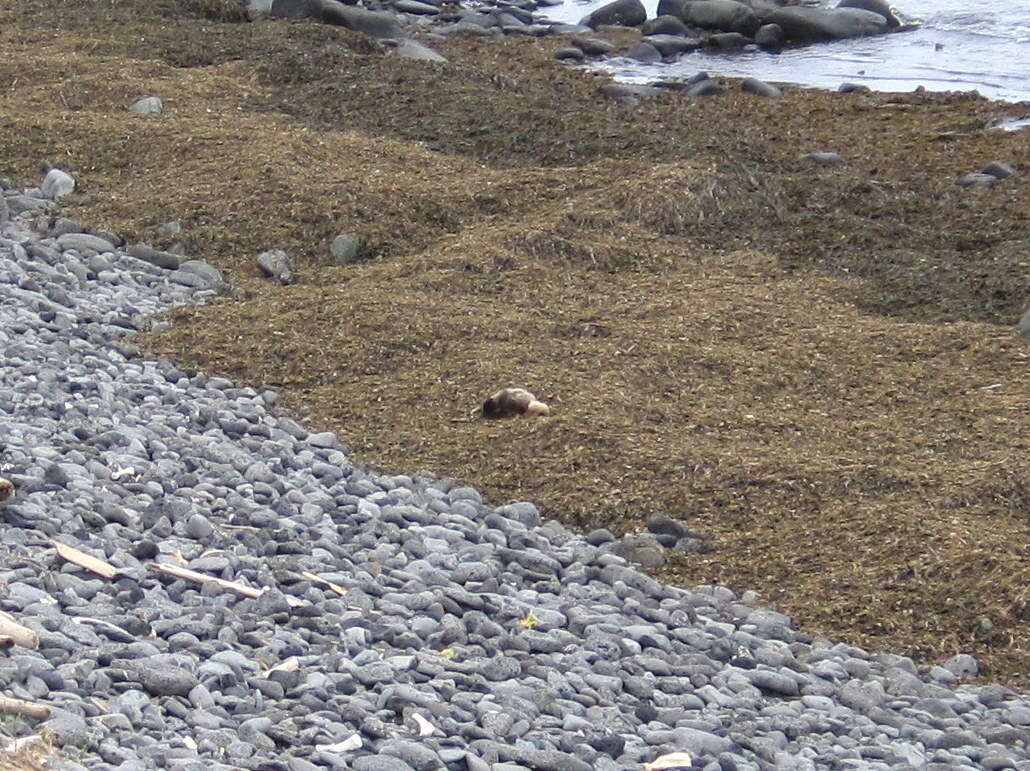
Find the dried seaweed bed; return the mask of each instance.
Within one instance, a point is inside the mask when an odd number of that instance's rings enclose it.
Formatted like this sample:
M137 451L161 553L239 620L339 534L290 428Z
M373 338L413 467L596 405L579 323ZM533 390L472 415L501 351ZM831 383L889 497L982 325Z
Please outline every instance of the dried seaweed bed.
M190 249L219 265L248 298L177 313L173 329L146 342L153 351L187 365L283 389L285 401L316 425L336 428L368 462L396 471L425 468L473 482L495 502L526 497L578 527L633 531L654 510L685 517L713 535L714 551L670 563L660 577L685 584L714 582L756 590L813 631L930 660L966 650L979 656L987 677L1027 686L1030 608L1027 347L1009 331L1029 295L1030 189L1025 173L988 190L960 191L953 178L996 159L1030 170L1030 134L983 131L989 118L1028 110L957 95L841 95L789 89L782 100L766 101L738 92L690 103L670 94L627 109L596 96L597 79L552 63L553 41L448 41L445 66L401 62L358 35L308 24L242 23L231 2L80 3L30 0L0 10L7 41L0 72L5 174L28 177L43 159L67 163L83 184L65 214L160 245L155 226L174 217L184 223ZM552 403L553 417L542 421L465 422L469 408L499 385L524 384ZM285 288L261 283L251 262L258 249L285 247L299 264L300 284ZM327 242L341 229L359 235L376 259L344 269L326 265ZM166 100L166 114L142 119L123 112L129 100L152 92ZM850 162L841 168L808 167L799 156L813 150L839 150Z

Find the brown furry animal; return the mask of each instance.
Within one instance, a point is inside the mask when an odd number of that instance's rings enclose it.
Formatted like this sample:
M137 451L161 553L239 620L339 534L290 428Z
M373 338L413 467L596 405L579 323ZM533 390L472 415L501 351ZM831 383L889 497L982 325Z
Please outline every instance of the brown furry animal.
M482 410L483 416L487 418L501 418L516 415L523 415L528 417L549 415L549 409L547 405L537 400L532 393L522 388L505 388L494 394L483 403Z
M9 498L14 494L14 486L12 482L6 478L0 477L0 502Z

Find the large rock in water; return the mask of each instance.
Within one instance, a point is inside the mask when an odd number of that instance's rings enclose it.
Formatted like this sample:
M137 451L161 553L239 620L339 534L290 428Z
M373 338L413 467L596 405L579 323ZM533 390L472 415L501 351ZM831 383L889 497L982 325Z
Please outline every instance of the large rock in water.
M862 9L850 8L827 9L810 7L790 6L773 10L765 15L764 22L780 25L787 42L808 43L869 36L886 33L888 29L888 21L880 14Z
M884 17L887 21L889 28L894 29L900 26L900 22L887 0L841 0L836 7L841 8L850 8L867 10L878 14Z
M614 0L589 14L581 20L581 24L594 28L604 25L637 26L647 20L647 13L641 0Z
M693 0L659 0L656 12L656 17L669 16L682 20L684 17L686 6L690 4Z
M735 0L698 0L684 4L681 17L687 24L706 29L727 32L735 32L749 36L753 35L761 25L756 13L748 6Z

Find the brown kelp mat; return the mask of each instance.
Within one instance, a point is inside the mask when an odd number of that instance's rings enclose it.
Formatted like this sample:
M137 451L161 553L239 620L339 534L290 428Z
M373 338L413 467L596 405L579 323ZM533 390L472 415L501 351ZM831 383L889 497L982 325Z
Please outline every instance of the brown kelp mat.
M187 366L278 389L310 425L336 429L358 457L388 471L426 470L474 483L495 503L528 498L571 526L633 532L655 511L685 518L712 536L710 552L671 559L660 577L683 584L716 582L757 591L814 633L932 661L964 650L979 656L988 677L1027 688L1030 669L1030 391L1026 379L1030 347L1010 330L1030 295L1030 133L986 131L990 119L1030 110L962 95L826 93L789 88L781 100L762 100L730 86L723 96L691 102L672 92L631 105L603 99L595 90L604 79L553 63L554 39L434 42L451 64L397 60L384 46L348 32L305 23L246 21L232 2L26 0L0 9L6 52L0 64L0 170L14 179L34 178L42 161L67 164L82 185L64 204L65 215L164 247L156 226L178 218L190 253L216 263L248 296L175 312L171 330L145 340L149 349ZM552 406L549 419L486 422L468 418L476 403L506 384L526 386ZM253 256L270 247L287 249L298 265L299 283L284 288L259 279ZM989 189L962 190L953 181L995 159L1014 164L1021 173ZM330 267L327 244L343 230L361 238L367 259L357 265ZM130 116L126 104L151 93L165 100L162 116ZM801 159L810 151L838 151L848 163L824 168Z

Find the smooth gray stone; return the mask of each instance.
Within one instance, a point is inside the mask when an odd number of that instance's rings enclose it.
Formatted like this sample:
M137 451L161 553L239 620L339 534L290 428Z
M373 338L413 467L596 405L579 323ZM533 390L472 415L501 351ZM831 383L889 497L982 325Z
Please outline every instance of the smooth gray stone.
M982 187L989 187L998 183L1000 179L996 176L991 174L978 172L972 172L961 176L956 179L955 184L963 188Z
M84 233L65 233L56 239L58 245L63 251L70 250L75 250L81 253L88 250L100 253L109 252L115 248L114 244L102 238L95 235Z
M52 211L55 207L54 203L50 200L22 194L15 195L6 197L6 203L8 207L9 215L14 216L29 211Z
M708 40L708 45L722 51L740 51L752 43L751 39L738 32L724 32L711 35Z
M1014 175L1016 173L1014 168L1010 164L999 161L993 161L982 169L982 173L991 175L999 179L1004 179Z
M598 88L598 93L609 98L618 98L633 97L638 98L658 95L661 93L661 89L651 86L617 83L607 83Z
M406 39L400 42L394 50L394 55L402 58L420 61L439 62L447 62L446 57L429 47L414 40Z
M360 249L361 245L358 239L348 234L340 234L335 237L330 246L330 253L331 263L335 265L345 265L357 262L360 258Z
M85 231L84 227L78 223L72 220L62 217L58 217L54 222L50 229L51 234L56 238L67 233L81 233Z
M608 41L597 38L591 38L577 37L572 40L572 45L578 49L587 56L603 56L611 54L616 50L616 46Z
M416 771L412 766L395 756L386 756L377 755L373 756L366 756L355 758L350 761L350 767L355 771Z
M168 270L175 270L186 260L182 256L155 249L147 244L139 243L126 248L125 252L136 258Z
M781 89L773 85L757 79L748 77L744 79L741 84L742 90L764 97L778 97L782 95Z
M456 23L436 29L436 34L447 36L453 35L475 37L489 37L499 33L499 30L471 21L463 20Z
M662 57L673 57L683 53L700 49L703 45L701 40L696 38L665 34L644 35L642 42L648 43L656 48Z
M199 684L196 676L184 669L172 666L152 667L143 665L138 672L140 681L148 693L157 696L188 696L191 690Z
M683 21L686 10L686 6L695 0L659 0L656 10L656 19L665 16L671 16Z
M437 15L441 12L439 8L429 3L420 2L419 0L394 0L392 5L394 10L415 15Z
M657 47L646 41L641 40L631 46L625 53L625 57L644 63L656 63L662 61L662 54Z
M764 24L754 33L754 42L763 48L773 50L777 50L782 47L784 37L784 33L781 27L776 24Z
M274 17L279 18L299 19L315 17L321 0L273 0L268 10L269 14Z
M778 24L783 31L786 41L806 43L861 37L882 34L888 31L888 22L884 17L877 13L860 9L850 8L830 9L801 6L792 6L775 9L764 16L764 22Z
M1030 341L1030 308L1021 317L1015 328L1018 334L1029 341Z
M396 16L390 12L373 11L358 7L345 5L337 0L318 0L318 8L315 17L322 22L345 27L354 31L361 32L375 38L399 39L403 37L403 30Z
M76 182L73 176L64 170L56 168L52 168L47 173L40 187L41 192L44 197L53 200L72 193L76 187Z
M558 48L554 52L554 58L558 60L565 60L582 61L585 57L584 52L581 48L574 46L566 46Z
M277 249L261 252L256 259L256 263L260 270L267 276L275 279L284 285L292 284L295 280L292 262L285 251Z
M199 289L217 289L223 287L225 283L220 272L208 263L198 260L187 260L180 264L179 268L169 274L169 280Z
M850 8L861 9L873 12L883 16L887 23L889 28L895 29L901 26L901 23L895 14L890 4L887 0L841 0L836 7L841 8Z
M684 4L681 17L686 24L708 30L715 30L723 32L736 32L746 36L751 36L759 29L760 23L756 14L748 5L734 0L696 0Z
M163 102L159 97L153 96L149 96L137 100L130 105L128 109L130 113L139 114L158 114L163 112Z
M815 163L819 165L842 165L846 163L845 159L836 152L813 152L803 155L804 159Z
M705 78L691 85L685 92L686 95L692 97L699 97L717 95L723 93L724 89L722 85L718 80L710 78Z
M642 35L646 36L665 35L674 35L684 37L690 37L690 31L679 16L668 14L664 14L645 22L640 28Z

